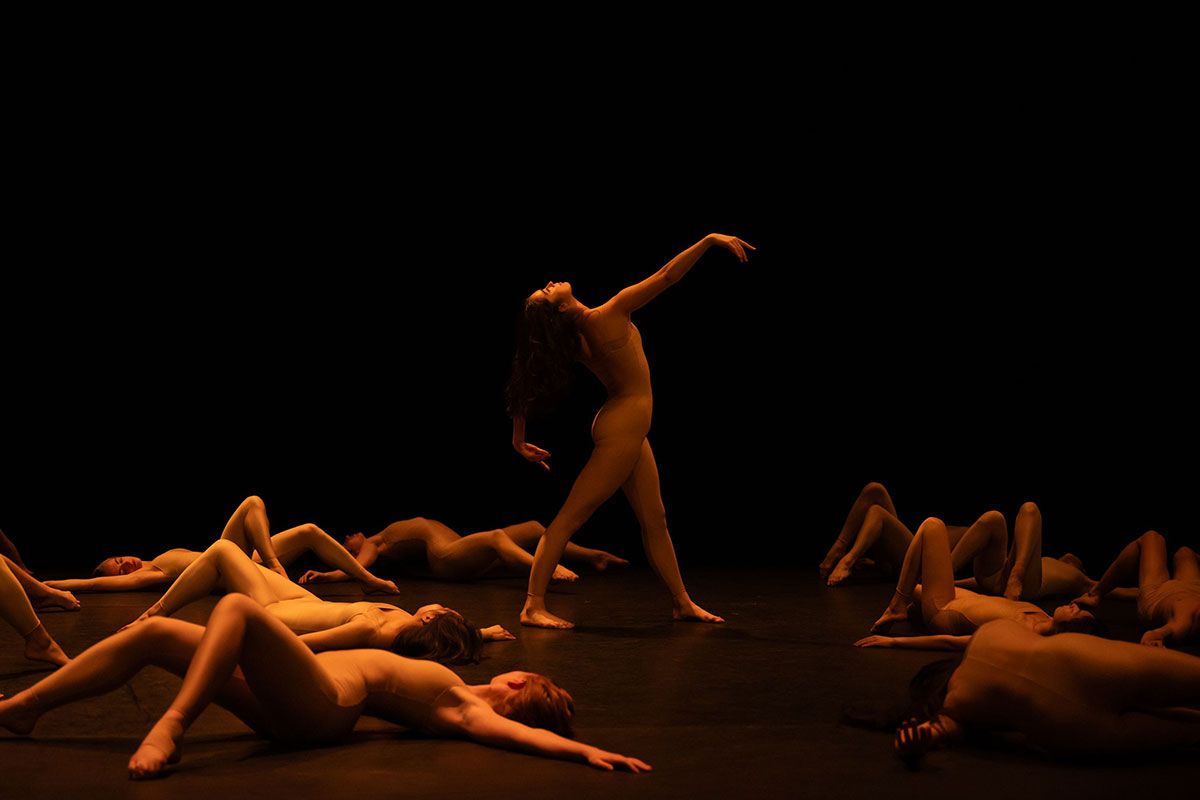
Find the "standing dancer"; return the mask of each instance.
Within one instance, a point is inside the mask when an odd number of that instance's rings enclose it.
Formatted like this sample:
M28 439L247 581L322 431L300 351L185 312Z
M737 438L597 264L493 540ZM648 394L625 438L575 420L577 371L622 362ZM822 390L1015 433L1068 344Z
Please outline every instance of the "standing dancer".
M570 629L574 624L547 611L544 594L569 539L618 488L623 489L641 526L643 543L652 567L672 594L675 619L717 623L725 621L696 605L686 592L666 523L657 467L647 436L651 424L652 396L649 369L638 330L629 316L685 275L705 252L714 245L730 250L743 264L752 246L734 236L710 234L683 252L650 277L623 290L601 306L590 308L574 297L570 283L550 282L527 298L519 324L517 350L506 395L513 420L513 446L521 456L548 469L549 452L525 441L526 414L535 403L550 401L564 388L572 361L579 360L605 385L609 396L592 423L593 452L537 548L520 620L523 625Z

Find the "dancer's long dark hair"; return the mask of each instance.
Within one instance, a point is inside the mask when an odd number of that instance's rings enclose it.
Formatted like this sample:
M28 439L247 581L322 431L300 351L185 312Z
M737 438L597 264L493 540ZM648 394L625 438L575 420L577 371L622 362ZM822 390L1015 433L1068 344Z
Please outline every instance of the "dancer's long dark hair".
M509 416L526 416L532 411L547 411L565 394L570 385L573 362L578 359L580 348L579 334L574 320L550 302L526 300L518 319L515 352L510 379L505 390Z

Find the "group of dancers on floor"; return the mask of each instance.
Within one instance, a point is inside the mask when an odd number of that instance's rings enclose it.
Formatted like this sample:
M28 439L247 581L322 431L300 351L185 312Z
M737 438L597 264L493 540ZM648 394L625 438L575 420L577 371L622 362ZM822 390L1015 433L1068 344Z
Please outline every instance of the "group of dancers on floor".
M684 586L667 525L654 455L647 438L653 407L649 367L632 314L684 276L710 248L726 249L744 264L754 247L734 236L710 233L658 270L595 308L578 301L569 283L552 281L525 297L518 321L517 346L506 394L513 423L512 446L523 458L549 471L551 453L525 440L527 415L547 409L567 388L573 363L582 362L604 385L609 395L592 423L593 452L548 529L533 522L460 538L441 523L419 518L395 524L369 539L356 534L341 544L315 526L305 525L271 536L262 500L249 497L234 513L220 539L202 553L173 549L147 562L131 556L104 559L91 579L41 583L25 570L14 548L0 565L0 614L25 638L27 656L60 665L59 671L0 703L0 727L26 735L46 710L119 687L150 663L184 676L179 693L128 763L131 778L155 777L178 758L184 732L211 701L226 707L257 732L286 742L309 743L343 737L364 713L436 735L461 735L482 743L584 762L603 769L650 770L646 762L583 744L572 738L573 698L547 677L527 672L509 672L471 687L443 664L476 661L483 640L514 638L500 626L479 629L443 605L423 605L414 615L387 603L327 603L288 579L285 564L306 550L323 559L335 571L303 574L301 583L355 578L369 591L396 592L396 586L367 570L377 559L422 549L435 577L470 579L498 566L529 571L528 590L519 616L522 625L563 629L573 624L546 609L545 594L551 579L572 580L578 576L559 564L565 558L601 569L624 561L606 552L574 546L568 541L602 503L622 489L639 521L647 559L670 593L675 620L723 623L693 601ZM133 623L70 660L37 619L33 605L78 609L73 592L142 589L169 584L166 594ZM217 589L227 591L203 627L170 618L182 606Z
M345 737L364 713L435 735L464 736L485 744L638 772L650 769L647 763L571 739L574 701L547 677L523 671L500 674L486 684L467 685L444 664L476 661L484 640L513 638L503 627L477 628L452 609L429 604L412 613L380 602L331 603L288 579L285 567L302 552L313 552L334 570L304 573L299 583L354 579L370 592L396 592L396 586L369 571L377 560L422 551L435 577L468 579L502 567L529 572L528 590L520 614L521 625L567 629L573 624L546 609L545 594L550 581L576 579L559 561L586 563L600 570L623 560L568 541L600 505L622 489L638 520L648 561L669 592L675 620L723 623L692 600L684 585L669 534L649 432L653 404L648 364L632 314L685 275L708 249L721 247L745 263L752 246L736 237L710 233L653 274L593 308L577 300L569 283L550 282L524 300L507 396L516 452L548 471L550 453L526 440L526 416L547 407L567 388L573 362L583 362L609 392L592 425L594 450L548 529L532 522L460 538L441 523L419 518L396 523L373 537L351 536L341 544L312 524L271 535L263 501L253 496L241 504L216 542L203 552L173 549L147 562L131 557L106 558L88 580L38 582L11 548L0 561L0 615L25 638L27 656L61 665L55 673L0 703L0 727L27 735L44 712L67 703L116 689L149 663L183 676L182 688L128 763L131 778L154 777L178 758L184 732L210 702L221 704L259 733L288 743L313 743ZM1097 605L1137 578L1139 612L1152 628L1142 643L1172 645L1196 637L1200 604L1200 567L1192 550L1178 551L1172 580L1162 537L1149 532L1127 546L1099 582L1087 578L1076 558L1041 558L1041 519L1034 505L1021 508L1009 547L1006 520L992 511L964 530L927 519L913 536L899 521L886 490L870 484L856 503L822 567L834 585L866 558L899 568L899 580L892 601L861 646L918 646L965 649L960 662L927 668L915 679L914 713L897 731L897 752L908 758L960 737L965 729L1014 728L1048 749L1068 752L1142 749L1200 743L1200 659L1161 647L1144 647L1095 637ZM71 660L40 624L34 606L80 607L73 592L161 587L170 587L140 618ZM226 591L203 627L170 618L184 605L215 590ZM906 638L885 637L889 625L912 613L931 635ZM1054 593L1079 596L1050 616L1028 601ZM975 591L955 584L954 570L972 563Z
M1042 556L1042 517L1035 503L1024 503L1015 518L1010 544L1005 516L990 510L969 527L948 526L935 517L924 520L914 536L900 520L884 486L871 482L861 492L820 569L829 586L841 585L858 567L869 562L899 571L891 602L858 646L961 650L963 656L926 665L911 682L908 709L884 724L898 724L894 749L904 759L915 762L929 749L947 745L970 733L1013 731L1022 733L1030 744L1052 753L1073 754L1145 751L1200 744L1200 658L1166 648L1200 641L1200 563L1194 550L1184 546L1175 551L1171 573L1164 536L1149 530L1124 547L1098 581L1087 576L1079 559L1069 553L1058 559ZM1096 615L1104 598L1136 599L1139 620L1147 628L1138 645L1103 638L1107 629ZM885 635L894 623L907 619L928 631L925 635L894 637ZM1055 596L1075 599L1048 614L1031 601ZM850 721L865 721L869 716L850 714ZM955 581L970 565L971 577Z

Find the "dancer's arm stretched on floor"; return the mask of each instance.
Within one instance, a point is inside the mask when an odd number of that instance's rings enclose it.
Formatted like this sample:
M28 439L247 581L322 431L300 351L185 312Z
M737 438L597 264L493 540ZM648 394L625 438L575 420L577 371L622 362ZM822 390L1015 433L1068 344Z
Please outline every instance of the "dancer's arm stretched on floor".
M855 647L875 647L908 649L960 651L965 650L972 636L940 634L931 635L904 637L895 637L876 635L866 637L855 642Z
M119 592L144 590L170 583L173 579L157 568L149 566L143 569L123 575L101 576L83 579L66 579L45 581L46 585L59 590L75 592Z
M636 773L653 769L650 765L640 760L605 751L590 745L564 737L543 728L534 728L500 715L491 705L464 689L451 689L457 701L456 705L439 707L436 713L439 720L463 736L485 745L526 752L545 757L583 762L600 769L611 771L617 766Z

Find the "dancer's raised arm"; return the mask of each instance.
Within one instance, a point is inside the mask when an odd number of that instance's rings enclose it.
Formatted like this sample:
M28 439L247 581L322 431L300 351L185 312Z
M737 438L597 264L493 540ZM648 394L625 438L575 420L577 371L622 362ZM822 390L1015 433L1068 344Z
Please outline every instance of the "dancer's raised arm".
M652 770L650 765L638 759L610 752L564 737L542 728L534 728L500 715L487 702L471 693L466 687L451 688L458 704L439 707L435 713L441 722L465 737L490 746L527 752L546 757L583 762L597 768L611 771L618 767L637 773Z
M655 273L642 281L624 289L597 310L602 311L609 309L628 315L645 305L667 288L682 278L711 246L723 247L733 253L744 264L747 260L746 248L754 250L753 246L737 237L713 233L706 236L698 242L679 254Z

